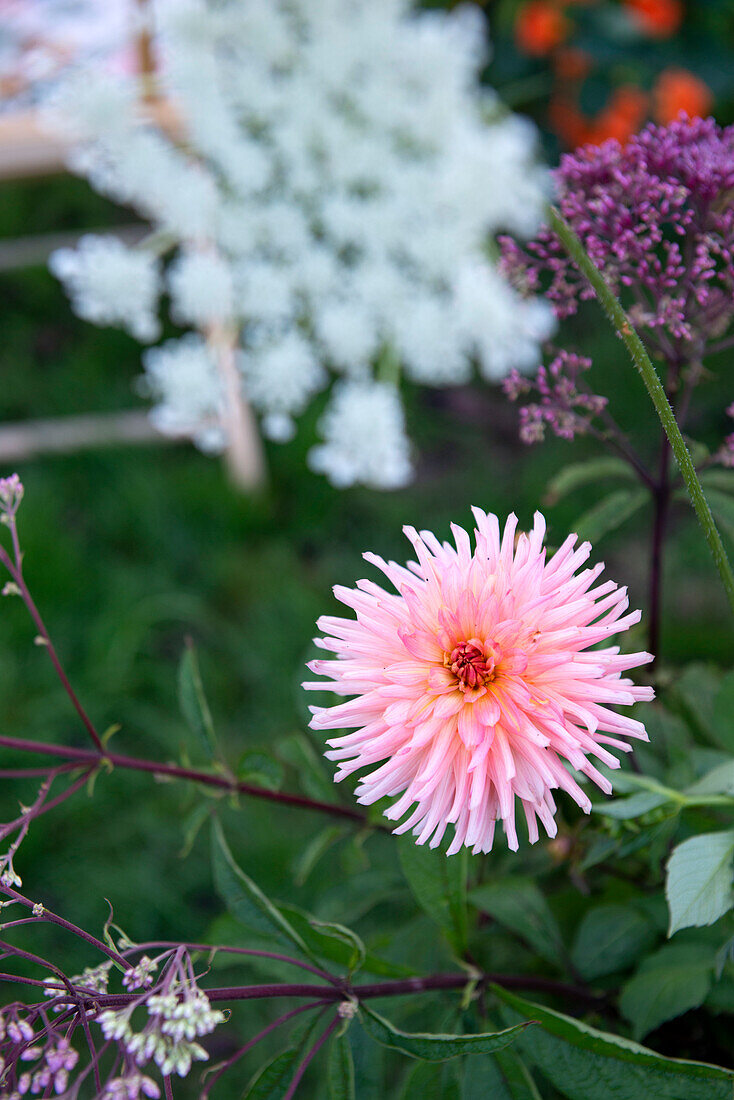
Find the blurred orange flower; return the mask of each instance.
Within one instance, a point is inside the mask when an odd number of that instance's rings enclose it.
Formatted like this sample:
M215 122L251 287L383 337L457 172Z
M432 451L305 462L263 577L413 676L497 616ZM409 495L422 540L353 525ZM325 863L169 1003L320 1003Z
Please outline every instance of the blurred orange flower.
M623 144L640 129L647 116L648 108L648 97L642 89L634 85L624 85L614 91L606 107L593 118L586 117L569 96L557 96L551 100L548 113L550 125L567 146L573 148L587 144L598 145L609 139L615 139Z
M613 138L623 144L640 129L647 116L648 104L648 97L642 89L635 85L622 85L614 91L607 106L596 116L588 130L587 143L598 144Z
M592 59L583 50L573 47L565 47L558 50L554 59L554 66L556 74L560 79L570 81L583 79L592 68Z
M515 25L515 38L519 49L530 56L544 56L557 47L565 38L569 29L568 21L564 17L560 6L552 0L530 0L519 8Z
M650 36L664 38L672 36L680 27L683 17L683 5L681 0L624 0L624 5L632 17L641 29Z
M653 113L657 122L666 125L675 120L682 110L690 117L705 117L709 112L713 103L713 97L711 91L704 81L685 69L677 68L668 68L660 74L653 90Z

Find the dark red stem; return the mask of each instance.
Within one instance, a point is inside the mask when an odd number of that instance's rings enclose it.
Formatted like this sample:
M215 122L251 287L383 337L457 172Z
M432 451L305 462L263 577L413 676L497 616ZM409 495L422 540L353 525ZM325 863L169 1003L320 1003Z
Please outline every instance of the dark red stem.
M364 826L368 824L367 817L359 811L332 803L312 799L295 793L275 791L251 785L209 772L107 752L102 752L2 736L0 740L0 746L26 752L31 752L75 760L80 767L105 761L117 767L188 780L208 786L257 798L321 812L351 820Z

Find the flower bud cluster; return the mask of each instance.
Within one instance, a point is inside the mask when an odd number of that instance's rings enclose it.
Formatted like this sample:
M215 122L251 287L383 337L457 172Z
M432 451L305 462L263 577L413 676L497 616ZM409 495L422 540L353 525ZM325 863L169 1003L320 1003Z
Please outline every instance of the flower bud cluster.
M547 427L558 437L569 440L589 430L594 417L604 410L608 398L581 391L579 381L581 374L591 368L591 359L561 350L548 367L540 367L534 380L525 379L516 371L511 372L504 384L505 393L514 402L522 395L537 391L538 401L527 404L520 409L520 437L523 442L530 444L543 441Z
M152 1059L164 1076L175 1073L183 1077L189 1072L192 1062L208 1060L208 1054L196 1040L212 1032L225 1018L223 1013L212 1008L207 996L197 985L187 956L178 951L155 989L123 1009L103 1011L97 1018L106 1039L119 1043L138 1065L142 1066ZM157 964L144 956L135 969L135 977L127 979L131 987L150 984L150 976ZM147 1007L149 1020L141 1032L134 1029L132 1018L136 1009Z
M67 1087L70 1073L78 1062L78 1054L71 1046L68 1039L48 1028L38 1035L28 1017L19 1014L19 1006L13 1004L0 1015L0 1048L3 1052L0 1058L0 1078L4 1086L8 1078L13 1078L13 1087L6 1091L0 1091L3 1100L17 1100L23 1096L62 1095Z
M160 1097L160 1090L157 1084L150 1077L133 1072L124 1076L120 1076L109 1079L106 1084L100 1100L141 1100L141 1098L150 1098L156 1100Z

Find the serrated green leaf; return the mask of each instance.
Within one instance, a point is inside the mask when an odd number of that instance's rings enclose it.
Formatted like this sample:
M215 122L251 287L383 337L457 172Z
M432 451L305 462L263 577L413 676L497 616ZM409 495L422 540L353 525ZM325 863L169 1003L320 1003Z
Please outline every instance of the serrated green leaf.
M666 892L670 913L670 935L684 927L709 925L725 913L733 904L732 888L734 851L734 829L691 837L677 846L673 851L667 864Z
M465 847L456 856L448 857L440 849L429 849L427 845L417 845L412 837L400 837L398 843L398 851L401 867L413 896L421 908L446 934L458 954L462 955L466 947L468 932L466 883L467 875L467 856Z
M385 1046L398 1050L411 1057L431 1062L442 1061L464 1054L489 1054L502 1049L514 1041L531 1023L527 1022L499 1031L465 1035L459 1035L403 1032L363 1003L360 1007L360 1018L365 1031L375 1040Z
M182 714L191 731L197 735L200 743L208 759L218 759L219 751L211 713L205 695L195 648L191 643L187 643L179 663L178 676L178 687L179 703Z
M657 938L657 932L651 919L631 906L611 904L595 906L586 912L577 931L571 954L573 963L583 978L590 980L627 968L648 951Z
M464 1075L462 1100L540 1100L540 1095L526 1066L514 1050L507 1050L490 1057L467 1059L464 1070Z
M552 503L556 503L571 492L587 484L610 478L618 478L624 480L634 480L635 476L627 462L614 456L604 456L565 466L547 485L546 495Z
M327 1072L328 1090L329 1100L356 1100L354 1063L348 1038L345 1033L334 1037L330 1044Z
M237 864L228 846L218 819L212 821L212 861L215 886L233 916L247 927L257 932L274 937L314 961L315 955L291 924L245 872Z
M603 499L580 517L573 526L580 540L588 540L595 543L607 534L616 529L633 516L649 499L649 492L643 488L618 490Z
M279 761L263 752L252 750L242 754L238 762L236 772L237 778L241 781L257 785L275 791L281 787L283 780L283 768Z
M667 1100L731 1100L734 1087L734 1072L704 1063L668 1058L623 1037L604 1032L548 1008L525 1000L506 990L492 986L494 993L507 1008L504 1012L509 1022L524 1019L535 1020L538 1025L519 1037L516 1048L529 1059L568 1100Z
M564 946L559 928L543 895L535 883L528 879L508 878L500 883L487 883L474 888L469 895L471 903L527 942L541 957L552 963L558 964L564 958Z
M281 1100L297 1068L298 1049L283 1051L263 1066L256 1074L243 1096L242 1100Z
M622 988L619 1004L623 1014L633 1026L634 1038L640 1039L666 1021L702 1004L712 984L714 953L709 946L695 944L667 944L643 962L635 975Z
M366 957L366 948L360 937L350 929L339 923L321 921L295 906L283 904L279 909L291 926L315 956L338 963L351 973L362 967Z

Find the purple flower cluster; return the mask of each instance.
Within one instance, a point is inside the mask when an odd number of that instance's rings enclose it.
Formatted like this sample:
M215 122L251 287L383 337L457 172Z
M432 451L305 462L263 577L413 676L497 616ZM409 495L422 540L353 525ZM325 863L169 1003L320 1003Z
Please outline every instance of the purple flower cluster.
M548 367L541 366L532 382L513 370L503 384L505 392L513 401L535 389L540 400L520 407L520 439L529 444L543 441L547 427L557 436L569 440L589 430L592 419L604 409L607 403L607 398L581 390L580 376L591 367L591 359L562 350L556 356Z
M729 468L734 468L734 432L726 436L720 449L716 457L721 464ZM734 419L734 402L726 410L728 416Z
M700 360L711 340L719 338L728 327L734 313L734 125L722 130L713 119L689 119L684 115L666 127L650 125L623 146L613 139L599 146L586 146L563 157L555 176L558 207L627 309L632 321L669 360L680 364ZM519 288L532 293L544 288L560 318L575 314L580 301L593 297L593 292L550 229L544 228L524 249L509 238L502 239L504 269Z

